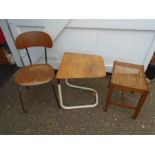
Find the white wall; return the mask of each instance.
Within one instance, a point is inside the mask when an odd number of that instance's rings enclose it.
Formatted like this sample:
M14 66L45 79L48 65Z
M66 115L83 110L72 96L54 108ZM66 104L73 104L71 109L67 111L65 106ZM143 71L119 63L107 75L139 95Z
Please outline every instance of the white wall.
M58 37L60 32L62 31L65 26L69 21L68 19L60 20L52 20L36 19L38 20L32 19L24 19L20 20L16 19L9 19L8 22L12 35L14 39L15 40L18 35L24 32L31 31L44 31L46 32L52 37L53 41ZM30 55L32 62L33 63L37 63L37 61L42 57L40 56L44 56L44 50L45 49L36 47L34 48L29 49ZM27 65L29 64L29 60L28 58L25 50L19 50L21 51L20 54L25 65ZM44 60L43 63L45 63L45 59L42 60Z
M73 52L95 54L100 55L104 58L107 71L111 71L113 62L115 60L125 61L131 63L141 64L145 65L145 69L146 69L155 49L155 20L95 20L79 20L81 19L71 20L64 20L9 20L11 30L15 38L17 34L27 31L31 29L38 29L39 27L44 31L50 34L54 40L54 45L52 49L48 49L48 62L52 64L56 68L58 68L62 56L64 52L68 51ZM44 62L44 55L37 55L33 55L39 63ZM24 56L23 59L27 59Z
M63 57L62 56L64 51L70 51L84 53L95 54L103 56L106 65L108 70L110 69L110 71L114 60L126 61L127 62L131 63L144 64L145 60L145 57L149 49L149 47L154 36L154 33L150 32L143 32L115 30L111 30L81 29L70 29L66 28L63 33L59 36L59 38L55 43L51 53L51 57L52 57L52 53L57 52L59 58Z
M155 30L155 20L148 20L126 19L95 19L77 19L70 21L70 22L67 27L82 28L92 28L109 29L114 29L131 30Z
M17 50L15 46L13 37L10 31L9 27L7 23L7 20L3 19L0 19L0 27L1 27L6 39L7 43L9 47L16 62L17 66L22 66L22 63Z

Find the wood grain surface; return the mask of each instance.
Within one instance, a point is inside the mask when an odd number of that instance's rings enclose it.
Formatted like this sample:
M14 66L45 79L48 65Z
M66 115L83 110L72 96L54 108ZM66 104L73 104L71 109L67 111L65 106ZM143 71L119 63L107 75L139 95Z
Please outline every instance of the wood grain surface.
M95 78L104 77L106 74L103 58L100 56L84 54L79 54L66 52L63 57L58 71L57 76L58 79L62 79L81 78Z
M53 46L52 40L50 36L47 33L38 31L33 31L29 32L26 32L21 34L17 36L15 44L17 49L22 49L30 47L40 46L44 46L50 48Z
M18 85L23 86L27 86L38 85L46 83L52 80L53 80L54 76L54 72L53 68L49 65L45 64L38 64L36 65L32 65L24 67L18 70L17 74L16 75L15 81Z

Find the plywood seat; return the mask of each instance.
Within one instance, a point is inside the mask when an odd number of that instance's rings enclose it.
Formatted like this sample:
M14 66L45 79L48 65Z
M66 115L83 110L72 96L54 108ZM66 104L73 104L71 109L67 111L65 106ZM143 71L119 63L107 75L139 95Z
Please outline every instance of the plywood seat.
M46 83L52 80L53 80L54 76L54 71L52 67L52 66L45 64L37 64L35 65L31 65L20 69L17 73L15 81L18 85L25 86L39 85L42 84Z

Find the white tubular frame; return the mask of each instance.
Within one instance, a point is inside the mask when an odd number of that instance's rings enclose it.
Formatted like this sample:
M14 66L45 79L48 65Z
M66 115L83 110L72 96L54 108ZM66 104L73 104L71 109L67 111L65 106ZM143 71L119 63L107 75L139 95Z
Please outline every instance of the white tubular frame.
M80 89L85 90L91 91L95 93L95 99L96 99L94 104L89 105L85 105L73 106L66 106L63 104L62 93L61 85L59 82L58 87L58 92L59 96L60 106L64 109L68 109L66 110L73 109L87 108L91 108L94 107L98 105L98 94L96 90L91 88L83 87L71 84L68 82L68 79L65 79L66 85L72 88Z

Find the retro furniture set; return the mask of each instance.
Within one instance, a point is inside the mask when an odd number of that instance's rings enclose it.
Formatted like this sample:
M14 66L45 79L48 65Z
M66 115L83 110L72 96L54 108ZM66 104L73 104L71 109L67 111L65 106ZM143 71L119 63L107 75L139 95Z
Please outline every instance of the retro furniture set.
M26 112L22 98L21 87L25 87L29 88L30 86L41 85L50 82L52 86L53 90L58 106L65 109L70 109L89 108L94 107L98 105L99 99L98 94L96 90L91 88L75 85L70 83L69 79L94 78L102 78L106 76L106 73L103 58L100 56L93 55L72 53L68 52L64 53L63 57L56 76L52 66L47 63L47 53L46 48L52 48L53 44L51 37L47 33L43 32L35 31L30 32L26 32L21 34L17 37L15 42L16 48L20 50L25 49L30 62L30 65L24 67L18 70L16 76L15 81L17 85L18 90L18 94L23 111ZM131 64L123 62L114 61L114 63L111 80L109 86L109 90L104 111L107 111L108 107L112 104L131 109L135 109L134 116L133 114L133 119L136 119L149 93L149 89L147 85L144 71L144 67L140 65ZM66 106L63 101L63 97L61 85L61 80L65 80L66 85L73 88L80 89L88 91L95 93L95 103L88 105ZM125 104L123 100L120 102L116 102L112 100L112 93L114 89L118 89L122 91L122 95L124 91L134 92L142 95L137 106L129 105L131 104ZM44 47L45 53L45 64L33 64L29 53L28 48L35 47L38 46ZM59 99L58 99L56 91L54 86L53 81L55 77L57 78L57 83Z

